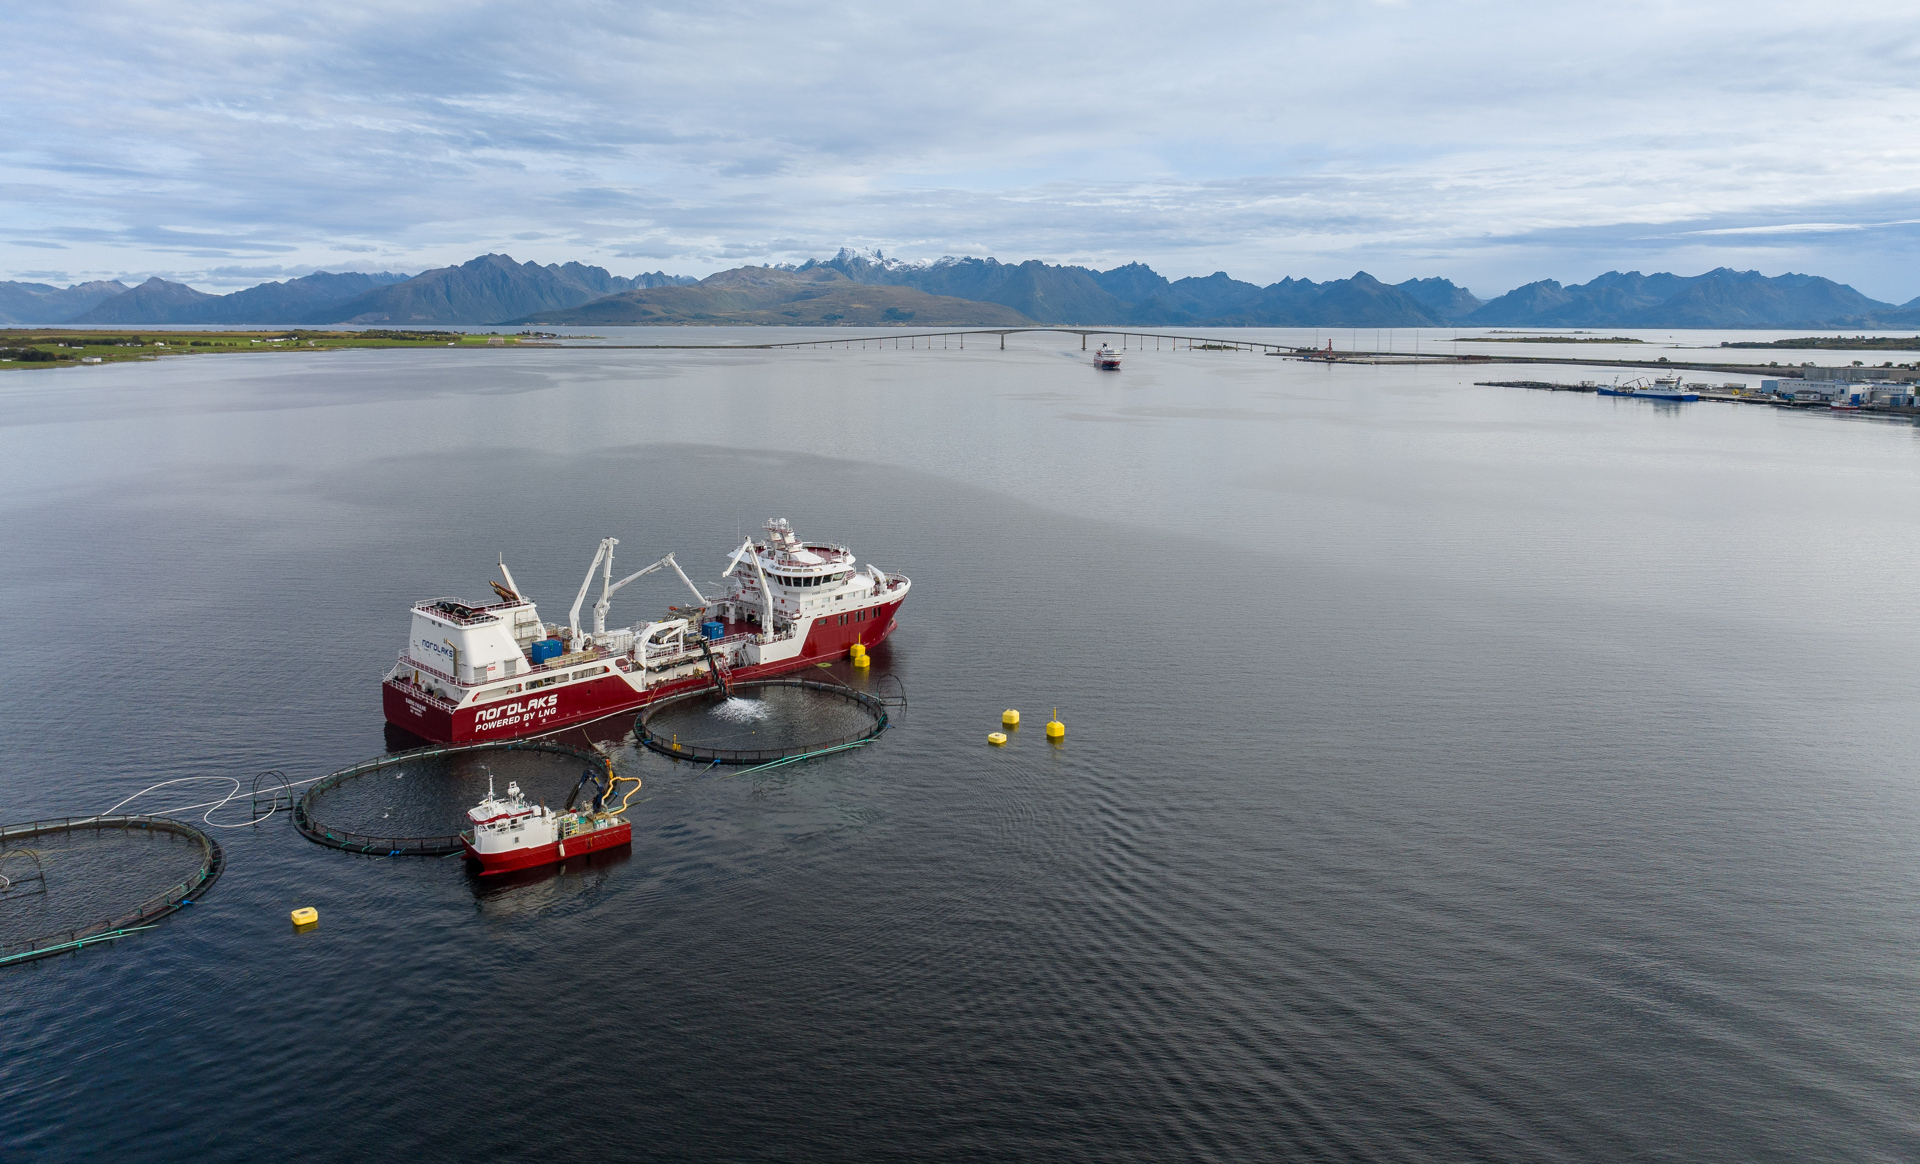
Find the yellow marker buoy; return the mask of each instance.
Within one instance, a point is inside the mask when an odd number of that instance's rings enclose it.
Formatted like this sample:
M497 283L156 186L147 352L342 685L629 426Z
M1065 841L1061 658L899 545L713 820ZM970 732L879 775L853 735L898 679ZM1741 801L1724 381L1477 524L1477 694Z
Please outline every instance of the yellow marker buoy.
M1001 718L1003 726L1010 727L1016 727L1020 719L1020 714L1017 710L1009 709L1004 711Z
M1008 738L1006 734L1001 732L992 732L987 737L990 744L996 746L1000 746L1006 743Z
M857 660L864 657L866 653L865 646L857 641L849 645L848 652L849 658Z
M852 665L857 669L864 669L870 667L871 661L868 656L861 654L853 658Z
M317 909L310 907L301 907L291 911L290 917L293 924L299 926L317 924L318 918Z
M1045 734L1049 740L1058 740L1064 737L1064 724L1059 721L1056 707L1053 713L1053 717L1045 726Z

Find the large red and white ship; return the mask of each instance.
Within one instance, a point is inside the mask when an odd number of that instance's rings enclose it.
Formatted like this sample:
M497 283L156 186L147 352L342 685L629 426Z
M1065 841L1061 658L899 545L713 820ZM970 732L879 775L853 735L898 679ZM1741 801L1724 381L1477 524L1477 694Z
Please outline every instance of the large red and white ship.
M565 625L544 623L501 562L505 584L493 583L499 601L481 606L445 597L414 605L409 643L382 683L387 721L432 742L464 742L538 735L637 709L654 700L706 686L768 677L843 656L852 644L877 645L892 632L911 580L869 564L862 570L846 546L801 541L784 518L768 522L765 541L748 538L726 561L721 595L705 596L670 555L616 582L612 579L614 538L602 539ZM605 623L612 595L626 584L662 568L672 568L696 600L662 620L609 630ZM598 572L601 586L590 633L581 629L579 615Z

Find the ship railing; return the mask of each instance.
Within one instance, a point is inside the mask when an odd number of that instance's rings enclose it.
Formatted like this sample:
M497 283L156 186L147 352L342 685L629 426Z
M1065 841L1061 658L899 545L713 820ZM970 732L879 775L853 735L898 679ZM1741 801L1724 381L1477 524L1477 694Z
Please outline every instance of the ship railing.
M454 597L444 596L429 600L423 600L414 604L413 610L462 626L482 625L499 617L498 612L519 607L527 604L525 599L508 602L504 601L482 606L474 606ZM459 614L440 608L440 603L451 603L469 611L471 616Z
M418 699L439 708L450 712L457 709L459 704L424 688L402 681L401 685L406 691L405 697L411 699Z
M533 664L515 670L513 674L496 676L475 680L464 680L413 657L404 650L397 653L398 664L402 669L419 671L460 688L469 689L563 672L577 665L607 660L612 657L609 652L596 648L592 651L566 657L564 662ZM763 645L785 641L794 637L795 629L791 625L785 630L768 636L752 630L739 632L711 642L711 647L715 649L753 643ZM679 656L662 657L649 653L642 644L641 655L644 665L658 667ZM700 655L697 647L683 650L686 655ZM417 688L412 688L428 699L439 698Z
M695 636L676 648L671 648L664 644L648 644L643 652L645 666L658 667L676 665L682 662L703 660L704 653L699 644L699 639ZM752 632L738 632L715 640L709 640L706 648L716 650L740 645L756 640L758 636Z
M522 669L518 668L510 675L500 675L478 680L463 680L416 659L403 650L398 654L399 664L404 668L427 673L454 685L466 688L480 687L507 681L518 681L528 677L561 672L578 665L604 660L610 656L597 648L592 651L565 657L565 662L529 664Z

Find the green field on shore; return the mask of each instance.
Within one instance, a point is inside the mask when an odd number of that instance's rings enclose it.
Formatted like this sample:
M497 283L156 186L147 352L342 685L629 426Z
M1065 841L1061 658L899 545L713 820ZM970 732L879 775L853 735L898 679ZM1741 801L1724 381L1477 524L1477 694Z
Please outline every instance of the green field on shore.
M0 329L0 370L70 367L86 363L111 363L171 356L242 352L307 351L353 348L516 346L551 338L534 332L508 335L429 330L374 329L357 331L320 331L297 329L234 331L185 331L145 330L106 334L68 329Z
M1776 348L1802 350L1876 350L1909 351L1920 350L1920 336L1901 337L1837 336L1805 337L1766 341L1722 342L1719 346L1725 348L1745 349Z

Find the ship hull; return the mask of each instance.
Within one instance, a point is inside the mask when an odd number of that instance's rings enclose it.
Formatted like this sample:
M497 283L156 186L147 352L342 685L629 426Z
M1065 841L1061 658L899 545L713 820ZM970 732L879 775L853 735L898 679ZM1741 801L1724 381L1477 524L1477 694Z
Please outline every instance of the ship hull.
M504 740L541 735L641 709L652 702L712 686L712 679L703 673L637 690L619 673L609 675L491 704L451 708L392 678L383 682L383 705L387 721L431 743L463 743ZM894 631L901 600L875 606L879 618L843 625L825 618L815 619L798 655L785 659L728 670L729 682L746 682L775 677L845 656L851 644L858 641L870 647L881 643Z
M461 839L468 858L478 863L482 874L486 875L539 867L589 853L629 845L631 841L631 825L625 821L613 826L577 834L556 843L495 853L480 853L465 836Z
M1690 392L1653 390L1647 389L1629 391L1602 387L1595 390L1598 395L1655 400L1667 402L1694 402L1699 400L1699 394Z

